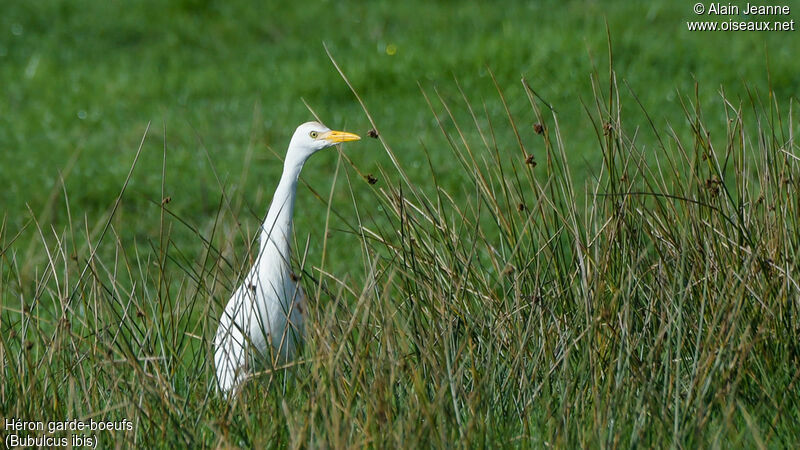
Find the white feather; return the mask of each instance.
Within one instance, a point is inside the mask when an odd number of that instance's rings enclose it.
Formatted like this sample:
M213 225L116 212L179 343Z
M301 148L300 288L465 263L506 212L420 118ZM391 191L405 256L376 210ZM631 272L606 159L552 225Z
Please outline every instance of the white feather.
M293 358L297 347L304 335L304 314L306 310L306 297L301 288L292 278L290 241L295 197L299 175L306 160L315 152L338 143L360 139L355 134L333 131L318 122L308 122L298 127L291 140L286 155L283 172L260 232L260 246L256 261L230 299L221 317L214 341L215 351L214 356L218 388L225 395L238 388L247 375L252 351L256 351L276 364Z

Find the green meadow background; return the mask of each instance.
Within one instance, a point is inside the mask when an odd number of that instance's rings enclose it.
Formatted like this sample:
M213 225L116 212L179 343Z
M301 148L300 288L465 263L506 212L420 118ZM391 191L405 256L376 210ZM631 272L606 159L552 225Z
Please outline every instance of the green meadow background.
M668 123L684 124L678 93L691 94L698 83L702 105L721 112L720 89L732 98L747 97L747 88L764 90L769 82L778 99L796 95L800 81L800 39L796 33L704 33L687 31L685 21L696 19L689 3L661 1L646 2L552 1L518 2L295 2L135 1L75 1L7 2L0 17L0 179L4 180L0 200L8 230L19 230L33 216L50 219L57 229L66 222L66 200L73 214L93 221L111 207L129 169L147 123L152 124L119 217L128 225L120 230L125 237L148 239L157 230L164 142L167 148L165 189L172 211L198 227L212 220L219 205L221 186L244 203L254 224L264 214L281 168L280 158L296 125L312 119L303 98L328 126L364 134L371 128L355 99L327 57L325 44L368 106L383 136L409 170L426 167L425 146L444 185L456 189L463 182L420 90L438 90L446 100L460 100L458 85L490 117L504 113L489 71L504 90L511 111L524 123L523 137L533 139L528 101L519 80L522 76L559 112L573 172L580 180L598 171L602 154L581 102L592 103L590 76L594 69L605 78L609 67L606 23L611 34L615 70L664 130ZM374 140L346 146L346 154L363 173L376 173L390 163ZM298 200L297 233L314 235L326 206L302 190ZM318 154L307 166L302 177L316 190L328 191L336 154ZM334 206L351 201L345 190L336 191ZM416 177L409 175L425 189L426 175ZM63 178L68 200L60 187Z
M638 285L661 286L635 264L658 253L659 237L629 239L609 253L608 287L577 287L574 249L557 218L581 216L588 231L607 232L601 216L622 217L597 197L619 173L609 167L611 138L624 125L623 147L653 163L659 155L682 162L677 142L694 142L695 157L707 137L724 149L736 108L748 127L749 150L789 137L772 148L790 169L779 173L791 182L798 166L779 151L797 152L795 107L800 83L800 32L687 32L686 20L711 19L694 15L691 1L324 1L320 2L9 0L0 5L0 279L3 374L0 414L126 418L137 422L135 434L105 438L105 444L217 447L240 446L497 446L703 446L731 441L743 446L789 446L799 431L797 349L786 337L797 335L795 307L771 315L748 304L730 313L719 292L759 295L760 283L738 285L733 277L685 304L681 282L694 289L698 265L676 275L674 303L659 304L660 286L641 295ZM304 168L295 211L295 234L308 288L317 284L319 323L306 355L310 366L250 387L233 407L215 395L208 353L216 319L236 280L279 177L284 151L296 126L314 118L314 112L328 127L359 133L363 140L314 155ZM471 239L492 241L494 219L483 210L470 219L481 185L474 174L526 167L520 144L534 157L537 194L523 190L500 216L522 213L548 192L554 216L526 230L538 240L479 247L470 282L498 277L493 305L471 290L458 315L439 303L438 261L445 260L461 271L458 239L450 247L392 215L390 199L406 181L396 169L401 166L418 193L468 208L437 211L466 248ZM504 303L515 291L498 256L511 248L531 250L527 274L554 303L527 335L546 343L514 345L515 309ZM586 316L569 289L608 297L610 317L630 307L643 338L634 342L605 334L606 312ZM86 305L107 298L106 323L76 325L59 342L59 305L71 293ZM404 244L392 247L400 223L429 238L436 257L409 270ZM662 221L686 242L715 218L671 222L667 213L631 232ZM478 149L489 135L493 141L471 167L452 146L459 132ZM642 364L614 380L628 389L617 398L610 359L593 359L601 353ZM769 250L779 255L783 237L796 244L795 206L779 209L786 231ZM363 306L359 289L373 276L372 267L393 267L382 272L374 306ZM682 190L680 167L659 166L663 190ZM383 141L366 137L372 123L327 54L326 47L368 109ZM734 179L745 164L698 176L710 193L724 174ZM798 291L787 280L763 297L788 304ZM521 79L535 91L546 120L545 138L533 126L540 121ZM375 231L387 248L370 254L358 223ZM117 322L130 321L106 356L99 349ZM506 382L518 369L538 374L536 387ZM783 253L774 263L786 263L786 280L797 275L796 253ZM736 250L730 240L709 238L710 255ZM491 186L520 183L522 169L492 178ZM729 322L733 339L699 345ZM682 408L685 389L709 403ZM785 0L793 15L775 20L800 19L800 2ZM616 279L632 283L628 297L611 286ZM612 273L616 263L634 265L629 277ZM460 407L445 393L470 392ZM327 344L340 349L331 363L323 358ZM121 203L115 203L142 144ZM140 362L141 354L162 356L165 363ZM752 335L757 335L745 358L736 356ZM533 243L555 254L551 267ZM100 236L97 267L87 262ZM56 271L52 248L66 248ZM744 201L750 191L743 187L729 202ZM742 184L767 180L749 171ZM400 300L427 296L418 308ZM745 378L725 382L716 370ZM568 167L569 175L552 175L552 167ZM601 121L625 118L604 131ZM136 304L136 319L121 298ZM38 323L28 311L35 297ZM471 363L452 361L469 351ZM689 376L678 361L694 363ZM494 202L501 190L482 192ZM608 87L612 67L617 85ZM221 284L206 285L219 273Z

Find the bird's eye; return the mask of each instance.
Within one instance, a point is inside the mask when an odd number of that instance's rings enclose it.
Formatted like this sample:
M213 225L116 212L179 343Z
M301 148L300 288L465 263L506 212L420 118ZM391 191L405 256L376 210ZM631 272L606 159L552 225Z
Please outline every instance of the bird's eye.
M314 131L311 131L310 134L309 134L312 139L316 139L318 136L318 132Z

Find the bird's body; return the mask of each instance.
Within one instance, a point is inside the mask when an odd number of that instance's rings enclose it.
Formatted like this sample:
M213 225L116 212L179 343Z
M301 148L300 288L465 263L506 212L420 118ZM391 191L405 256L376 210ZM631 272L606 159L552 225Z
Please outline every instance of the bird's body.
M287 151L282 175L260 233L259 251L254 264L239 287L234 292L221 317L215 338L215 364L217 375L217 385L220 391L226 394L239 386L247 374L250 351L255 350L273 362L285 361L292 358L304 334L304 317L306 310L306 297L292 273L290 242L295 195L300 172L306 160L315 152L335 144L360 139L355 134L333 131L318 122L309 122L298 127L293 136Z

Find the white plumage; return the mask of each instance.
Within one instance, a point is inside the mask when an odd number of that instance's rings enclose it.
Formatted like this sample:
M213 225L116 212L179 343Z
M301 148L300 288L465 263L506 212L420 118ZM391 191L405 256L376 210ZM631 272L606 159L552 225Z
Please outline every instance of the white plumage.
M274 362L285 361L293 357L297 345L304 335L304 315L306 311L306 297L301 288L293 279L290 258L290 243L294 203L299 174L306 160L315 152L339 143L361 139L356 134L331 130L318 122L308 122L299 126L291 139L286 156L282 175L260 233L260 247L255 263L240 286L236 289L222 314L215 338L215 364L218 388L226 396L234 389L239 387L247 374L250 351L255 350Z

